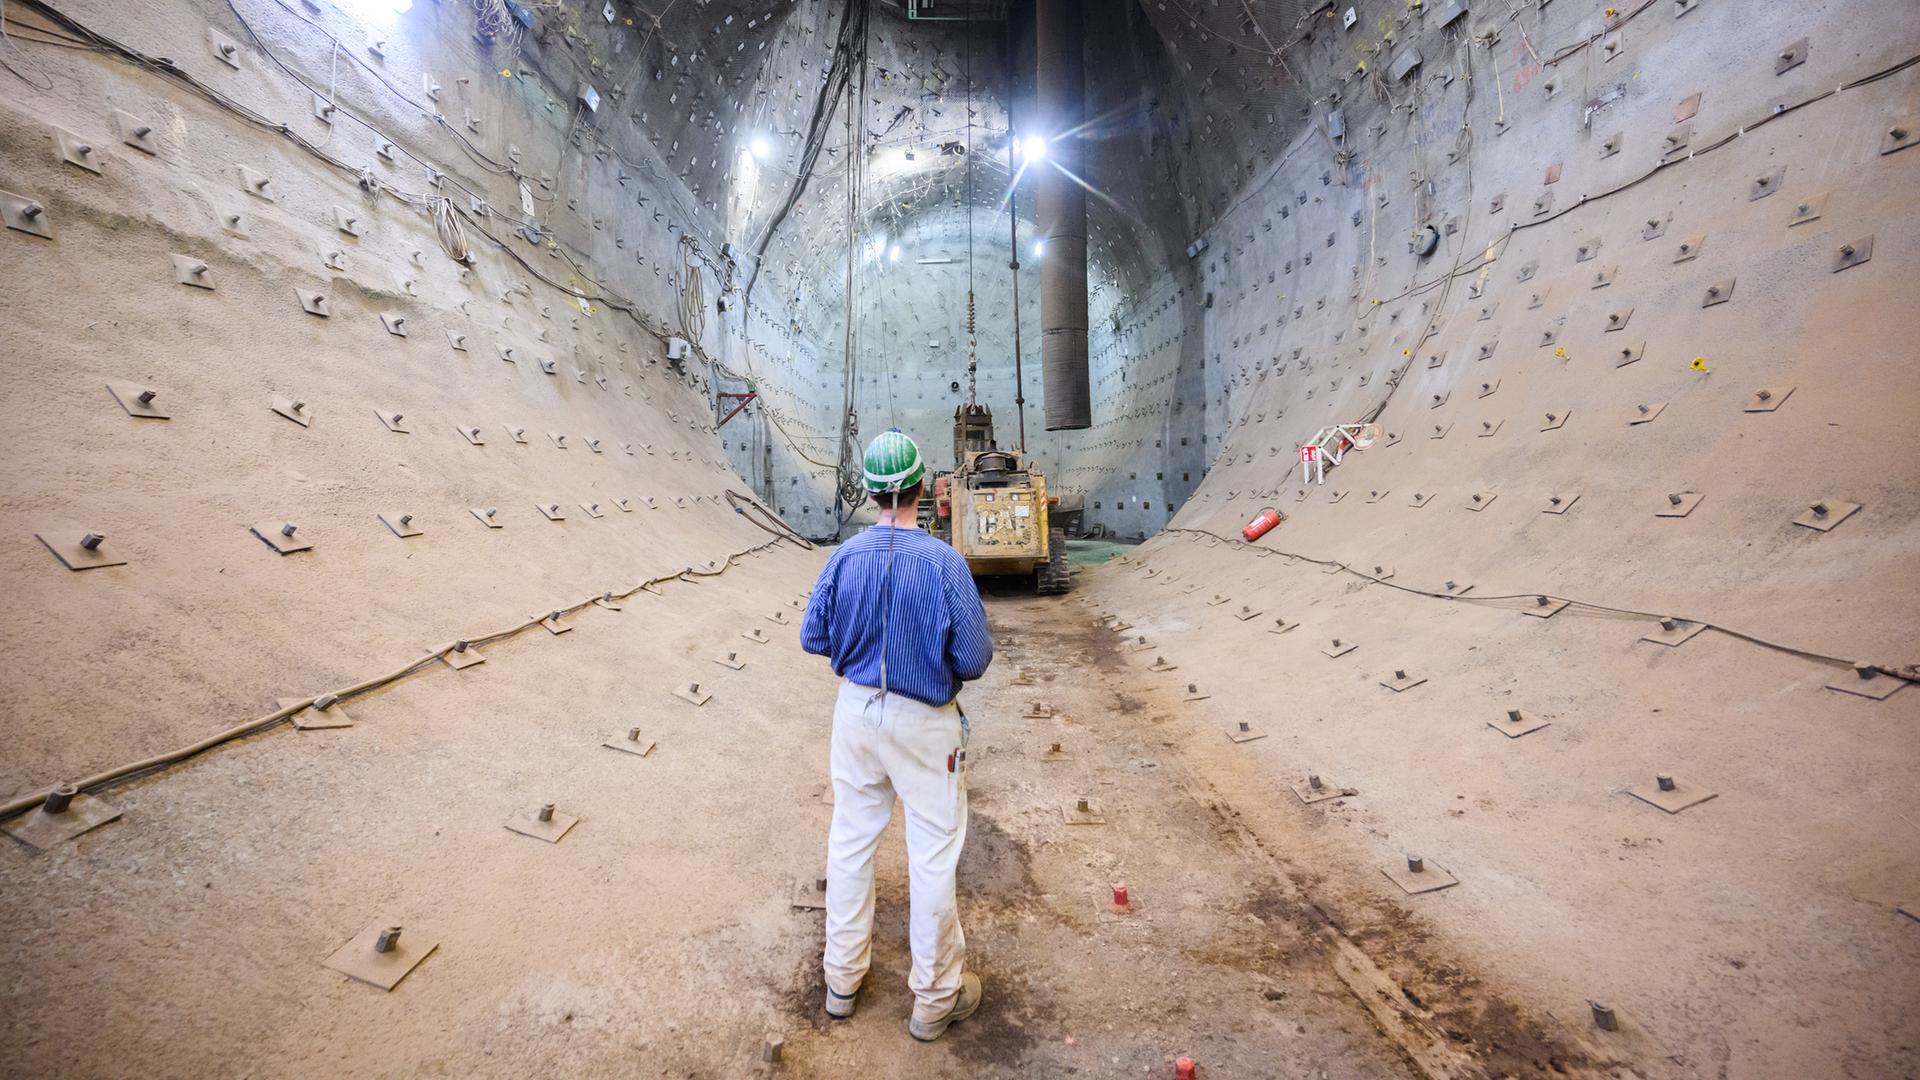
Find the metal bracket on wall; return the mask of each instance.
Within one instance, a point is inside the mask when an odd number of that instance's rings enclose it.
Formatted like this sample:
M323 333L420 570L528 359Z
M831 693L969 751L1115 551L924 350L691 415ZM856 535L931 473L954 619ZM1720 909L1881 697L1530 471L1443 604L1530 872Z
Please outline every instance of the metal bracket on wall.
M1772 412L1779 409L1795 390L1794 386L1763 387L1751 395L1743 406L1743 411L1751 413Z
M404 434L411 433L411 426L406 423L404 413L394 410L376 409L376 414L383 424L390 432Z
M297 526L290 522L271 522L252 525L250 530L271 548L280 554L286 555L311 549L313 545L297 535Z
M1565 514L1580 497L1580 493L1575 492L1571 493L1559 493L1549 495L1546 504L1542 508L1543 513L1558 515Z
M379 317L384 327L388 333L394 336L407 337L407 332L405 324L407 319L403 316L389 313L381 313Z
M1482 511L1498 497L1496 493L1485 491L1473 492L1464 505L1465 509L1476 512Z
M558 502L538 503L537 508L542 515L552 522L565 521L565 514Z
M99 532L68 526L47 527L34 534L71 572L126 564L127 560L116 556L105 549L105 535Z
M1564 426L1570 414L1569 409L1555 412L1546 412L1543 424L1539 430L1543 432L1556 430Z
M103 171L103 156L93 142L59 127L53 127L57 159L98 175Z
M1874 235L1870 234L1842 245L1837 248L1831 270L1836 273L1864 263L1872 258Z
M1458 880L1454 875L1437 865L1430 865L1421 856L1407 855L1405 865L1397 864L1383 868L1383 874L1409 894L1419 894L1441 890L1458 884Z
M1662 517L1679 518L1688 516L1704 497L1702 492L1670 492L1660 509L1656 510L1656 516Z
M249 194L268 202L277 201L277 195L270 189L271 181L270 177L246 165L239 165L237 169L244 190Z
M236 70L241 68L239 46L216 30L209 28L207 32L210 51L215 58Z
M1521 609L1524 614L1543 619L1550 618L1569 606L1570 602L1566 600L1553 598L1543 594L1535 596L1532 603Z
M0 191L0 218L8 228L49 239L53 238L49 216L43 204L35 200L10 192Z
M478 446L486 445L480 426L474 425L460 425L456 427L460 433L471 445Z
M423 532L415 523L414 515L406 512L392 511L378 512L377 516L397 537L407 538L419 535Z
M315 290L303 289L296 287L295 291L304 311L310 314L321 317L330 317L331 311L328 298L325 294Z
M1812 503L1791 521L1796 524L1823 532L1829 531L1861 509L1860 504L1839 500L1828 499Z
M313 414L310 406L303 400L293 399L283 395L275 394L270 399L270 410L304 427L310 426Z
M1504 419L1483 422L1482 429L1476 437L1486 438L1495 436L1504 425ZM1476 505L1473 509L1480 509Z
M1818 219L1823 215L1826 204L1830 196L1830 192L1823 192L1804 199L1796 205L1788 223L1789 227L1805 224Z
M1650 789L1642 785L1625 788L1626 793L1671 815L1718 797L1716 792L1690 787L1681 787L1669 774L1659 774L1656 779L1656 785Z
M490 529L498 529L503 527L503 523L498 520L498 510L494 507L483 508L479 507L469 507L470 512L477 520Z
M1704 308L1718 305L1729 301L1734 293L1736 278L1728 278L1710 284L1703 295L1700 306Z
M1893 120L1886 129L1880 149L1880 154L1884 156L1920 143L1920 117L1906 116Z
M1630 413L1627 422L1628 426L1640 425L1652 422L1659 416L1666 406L1667 402L1645 403L1636 405L1634 411Z
M1673 129L1664 137L1661 145L1663 162L1673 161L1685 155L1690 145L1693 127L1689 124L1681 124Z
M1864 663L1855 663L1850 674L1840 676L1825 685L1829 689L1882 701L1906 684L1908 680L1885 673L1875 665Z
M523 815L516 815L504 823L504 827L511 831L551 843L558 843L579 820L576 816L558 812L550 801Z
M455 642L452 647L440 654L439 658L449 666L457 670L483 663L486 659L478 650L463 639Z
M1427 681L1424 677L1414 676L1404 669L1396 669L1391 679L1381 680L1379 684L1395 692L1400 693L1422 684Z
M1347 639L1333 638L1328 646L1320 650L1330 658L1340 658L1354 651L1357 647L1357 643Z
M72 784L61 784L48 793L41 805L28 813L12 818L0 826L9 835L39 850L45 850L119 818L122 812L110 804L80 792Z
M126 382L108 382L107 387L113 397L130 416L138 418L166 420L171 415L155 405L160 393L156 388Z
M347 714L345 709L334 701L333 695L328 694L311 700L310 704L291 715L290 719L297 730L324 730L348 728L354 726L354 720ZM299 704L308 698L275 698L279 708L283 709Z
M1614 364L1616 368L1625 366L1642 359L1646 342L1642 341L1621 347L1615 357Z
M1527 715L1518 709L1509 709L1501 720L1490 720L1486 722L1488 727L1493 728L1509 738L1518 738L1549 726L1551 721L1541 720Z
M1336 798L1353 796L1358 794L1357 790L1327 783L1317 774L1309 774L1302 780L1293 782L1289 786L1302 803L1309 804Z
M654 750L657 744L654 740L641 738L641 728L633 727L623 734L607 738L602 746L640 757L646 757Z
M188 286L209 290L214 290L215 284L209 265L196 257L172 253L171 258L177 283Z
M1705 630L1706 624L1668 616L1660 619L1658 628L1642 636L1640 640L1654 643L1669 647L1677 647Z

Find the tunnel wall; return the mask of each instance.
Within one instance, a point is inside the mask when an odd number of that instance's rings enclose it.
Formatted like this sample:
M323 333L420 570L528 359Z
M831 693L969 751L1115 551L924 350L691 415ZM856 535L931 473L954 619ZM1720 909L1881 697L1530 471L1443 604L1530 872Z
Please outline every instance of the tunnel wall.
M1885 834L1893 814L1912 817L1919 693L1894 676L1859 677L1855 662L1913 675L1920 622L1920 431L1912 281L1920 267L1920 150L1911 145L1920 73L1920 14L1910 4L1740 5L1703 0L1605 9L1561 3L1451 15L1460 6L1361 4L1351 31L1329 10L1283 52L1288 70L1312 91L1311 125L1194 232L1206 244L1156 286L1193 306L1181 351L1206 356L1203 428L1211 470L1168 528L1091 594L1211 697L1197 723L1244 719L1273 736L1220 754L1236 785L1273 794L1272 814L1324 829L1317 865L1358 867L1401 914L1388 923L1330 910L1332 922L1371 941L1439 940L1552 1015L1551 1030L1587 1034L1626 1060L1736 1076L1879 1075L1902 1069L1913 1025L1897 1007L1920 957L1900 906L1920 881L1905 838ZM1378 421L1379 441L1303 483L1297 449L1327 424ZM1384 876L1416 852L1460 881L1434 895L1405 895ZM1164 331L1135 319L1107 349L1160 359L1148 378L1176 370ZM1662 772L1712 799L1670 816L1641 799ZM1095 497L1113 505L1165 450L1148 442ZM1353 797L1300 808L1286 791L1322 771ZM1286 520L1254 545L1239 542L1240 525L1270 506ZM1619 1008L1619 1035L1592 1026L1588 1000ZM1431 223L1438 249L1423 257L1414 239Z
M10 795L183 743L267 707L291 686L365 673L371 662L551 605L575 593L632 585L648 567L706 562L768 538L732 512L723 493L746 487L721 450L698 356L681 370L663 358L688 272L705 274L709 308L724 285L719 224L610 95L591 116L573 100L592 38L613 28L545 23L525 61L507 63L480 42L466 5L422 3L388 27L358 23L336 7L247 8L248 27L225 4L61 4L86 26L175 65L206 89L86 49L29 48L0 94L0 188L41 204L51 237L4 229L9 355L4 503L10 521L0 573L15 610L3 633L10 667L36 677L7 679L0 728L13 751L3 778ZM72 573L41 540L96 530L123 565ZM431 196L453 197L472 265L456 263L437 238ZM154 388L167 420L132 417L109 391L109 382ZM251 530L288 524L313 548L282 557ZM543 234L518 236L522 178ZM701 233L708 268L689 272L682 236ZM718 319L695 342L716 357L728 348ZM306 403L306 426L270 408L277 396ZM403 540L379 516L409 515L421 534ZM329 124L304 81L328 90L337 110ZM178 282L179 264L204 265L204 289ZM326 296L325 316L305 310L301 290ZM61 157L84 144L96 172ZM503 529L483 527L473 509L495 509ZM558 504L566 520L550 522L536 507Z
M1219 456L1198 499L1177 522L1220 527L1275 501L1300 533L1334 531L1347 545L1383 542L1335 523L1359 510L1328 499L1351 487L1512 491L1513 549L1484 552L1511 565L1542 553L1536 502L1555 491L1584 489L1594 516L1581 537L1625 553L1672 542L1676 527L1724 537L1769 521L1760 577L1822 581L1838 556L1859 571L1903 557L1915 523L1897 477L1920 447L1909 425L1916 383L1902 358L1920 312L1896 299L1916 227L1912 153L1884 153L1920 82L1913 68L1836 94L1830 91L1920 52L1920 14L1893 3L1841 23L1790 10L1753 20L1719 4L1678 16L1665 4L1612 28L1597 12L1543 10L1525 38L1508 26L1493 46L1467 44L1486 20L1471 13L1442 28L1434 11L1383 24L1396 35L1322 107L1345 110L1344 171L1323 129L1304 133L1289 162L1205 234L1213 245L1192 262L1215 301L1199 318L1209 363L1207 424ZM1385 444L1330 472L1326 487L1298 484L1297 448L1327 424L1379 419ZM1842 498L1882 510L1830 535L1786 525L1810 502ZM1361 42L1328 26L1306 48L1332 86ZM1632 575L1684 589L1701 586L1694 557L1669 557ZM1670 489L1702 492L1704 518L1654 518ZM1886 638L1852 615L1830 625L1860 653ZM1745 411L1756 390L1791 387L1801 410ZM1429 515L1407 529L1485 529L1486 516ZM1872 260L1838 272L1842 246L1873 236ZM1429 223L1443 234L1436 255L1412 254L1408 239ZM1410 49L1425 58L1403 81L1379 71ZM1779 53L1804 37L1803 60L1775 74ZM1547 41L1566 53L1551 69L1531 62ZM1829 429L1870 431L1866 453ZM1638 404L1670 408L1639 425ZM1871 603L1871 573L1860 574L1861 602Z

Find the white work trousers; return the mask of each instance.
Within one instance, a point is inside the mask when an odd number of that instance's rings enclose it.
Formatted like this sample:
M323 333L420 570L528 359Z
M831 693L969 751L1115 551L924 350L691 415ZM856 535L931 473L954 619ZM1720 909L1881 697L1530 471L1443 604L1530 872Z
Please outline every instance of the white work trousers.
M956 908L956 871L966 835L967 805L963 722L957 702L936 708L894 692L879 700L877 689L843 681L835 708L831 752L834 811L828 842L824 971L828 986L839 995L852 995L869 971L875 906L875 853L897 796L905 803L905 836L909 862L911 971L908 983L915 996L914 1017L924 1022L936 1022L952 1010L962 983L965 943Z

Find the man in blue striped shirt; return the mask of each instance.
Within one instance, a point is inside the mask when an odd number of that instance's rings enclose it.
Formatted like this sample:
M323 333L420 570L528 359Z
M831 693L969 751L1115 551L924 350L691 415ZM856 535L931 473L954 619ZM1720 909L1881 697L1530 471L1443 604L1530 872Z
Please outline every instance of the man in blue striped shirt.
M910 875L912 969L908 981L916 999L909 1027L914 1038L929 1042L975 1011L982 996L979 978L964 971L965 941L956 910L955 877L967 825L966 756L969 727L955 697L963 682L979 678L992 661L992 645L979 595L964 557L914 525L925 470L914 442L896 429L877 436L865 456L865 483L881 513L878 522L834 551L814 588L800 634L804 650L830 658L834 672L844 677L835 709L831 753L834 811L828 846L824 966L829 1016L849 1018L870 965L874 906L874 857L897 796L904 804Z

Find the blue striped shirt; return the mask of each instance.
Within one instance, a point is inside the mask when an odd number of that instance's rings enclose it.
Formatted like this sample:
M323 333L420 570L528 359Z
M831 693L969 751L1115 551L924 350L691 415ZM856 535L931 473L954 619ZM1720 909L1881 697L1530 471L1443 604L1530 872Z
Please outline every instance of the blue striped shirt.
M875 525L837 547L814 587L801 629L801 645L807 653L829 656L834 672L860 685L881 686L883 586L890 614L885 631L886 680L889 690L937 707L952 702L963 682L979 678L991 663L993 651L982 602L965 559L949 545L920 529ZM891 583L887 585L890 542L891 546Z

